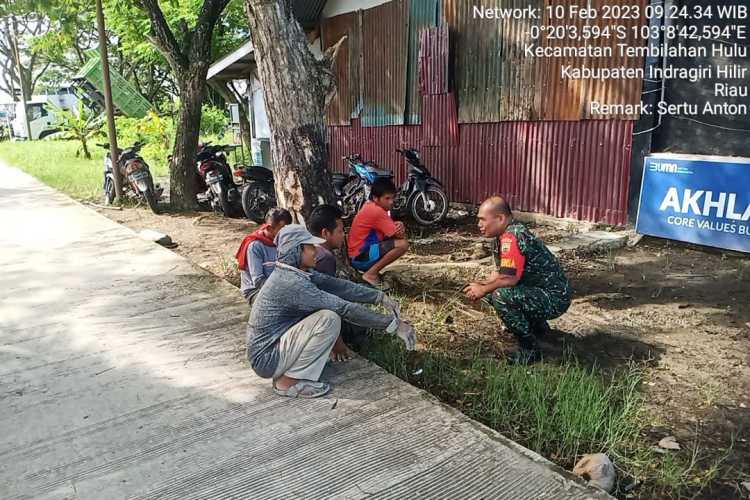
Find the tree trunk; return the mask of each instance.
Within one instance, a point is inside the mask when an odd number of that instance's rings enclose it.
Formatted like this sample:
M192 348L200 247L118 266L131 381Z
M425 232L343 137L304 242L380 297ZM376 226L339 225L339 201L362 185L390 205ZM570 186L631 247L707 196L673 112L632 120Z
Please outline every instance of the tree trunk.
M88 149L87 145L87 141L85 137L81 137L80 139L83 153L85 159L89 160L91 159L91 155Z
M239 125L241 138L248 152L251 152L252 148L252 128L247 111L247 99L243 99L238 105L239 115Z
M180 81L180 106L173 153L172 166L170 170L170 203L176 210L192 210L198 207L196 198L197 190L195 158L199 139L202 103L205 96L205 79L208 67L207 63L192 63L187 71L178 77Z
M309 49L305 34L293 15L290 0L246 0L246 9L258 67L258 73L263 87L267 114L272 133L271 142L277 199L280 206L289 210L298 222L304 222L314 207L323 203L336 204L327 163L325 139L324 111L336 83L330 69L330 56L318 62Z

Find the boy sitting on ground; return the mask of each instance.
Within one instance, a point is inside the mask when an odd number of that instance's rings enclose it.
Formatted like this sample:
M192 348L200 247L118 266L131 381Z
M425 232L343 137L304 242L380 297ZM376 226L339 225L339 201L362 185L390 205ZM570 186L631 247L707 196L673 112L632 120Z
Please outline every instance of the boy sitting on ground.
M255 297L271 274L277 257L277 250L273 239L285 225L291 224L292 220L290 212L282 208L271 208L266 215L264 224L244 238L236 254L241 282L240 290L244 298L252 305Z
M355 216L348 237L348 254L354 268L365 273L362 276L363 280L376 287L383 287L379 274L382 269L395 261L407 252L409 247L403 223L393 221L388 212L392 208L397 190L392 181L387 178L379 178L372 184L370 199Z

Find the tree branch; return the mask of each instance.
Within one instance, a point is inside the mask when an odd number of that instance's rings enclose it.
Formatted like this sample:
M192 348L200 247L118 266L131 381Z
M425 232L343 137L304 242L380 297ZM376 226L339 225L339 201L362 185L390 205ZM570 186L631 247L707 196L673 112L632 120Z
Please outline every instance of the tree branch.
M182 71L189 65L189 61L181 49L175 37L166 20L157 0L140 0L140 3L148 15L150 21L152 34L146 36L149 40L165 57L176 72Z

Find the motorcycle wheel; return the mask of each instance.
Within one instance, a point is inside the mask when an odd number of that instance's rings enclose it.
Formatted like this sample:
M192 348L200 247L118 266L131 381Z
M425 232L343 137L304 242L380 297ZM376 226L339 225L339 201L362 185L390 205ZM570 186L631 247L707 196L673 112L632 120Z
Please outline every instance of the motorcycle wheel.
M259 223L264 222L265 216L268 210L273 207L276 203L275 193L272 185L257 183L250 183L245 186L242 192L241 200L243 209L247 218Z
M156 191L154 185L153 180L149 174L147 181L147 187L145 192L143 192L143 195L146 200L147 204L154 214L160 214L160 210L156 196Z
M410 215L418 224L428 226L441 222L447 215L449 202L447 196L442 189L436 186L428 186L423 193L419 191L415 192L411 197L408 204Z
M228 193L226 189L222 187L218 196L219 200L219 204L221 212L227 217L231 217L233 214L233 208L228 198Z
M116 196L114 180L111 176L107 175L105 179L104 186L104 204L109 205L113 204Z
M342 212L342 220L346 222L352 219L364 204L364 191L362 190L359 192L355 193L360 186L360 182L359 179L354 179L345 184L342 190L343 194L341 200L340 207L339 207Z

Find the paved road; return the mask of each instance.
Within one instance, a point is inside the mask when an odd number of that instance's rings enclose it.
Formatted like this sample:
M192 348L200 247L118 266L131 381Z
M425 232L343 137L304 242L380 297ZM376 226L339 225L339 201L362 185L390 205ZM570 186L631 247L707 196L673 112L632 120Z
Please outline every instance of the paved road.
M365 361L359 360L328 372L336 390L327 400L293 401L272 396L268 383L254 377L243 359L245 308L236 289L196 268L172 252L137 238L131 231L74 202L13 169L0 165L0 472L0 499L246 499L381 498L400 499L527 498L572 499L606 497L556 472L547 462Z

